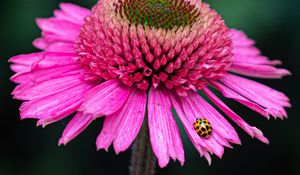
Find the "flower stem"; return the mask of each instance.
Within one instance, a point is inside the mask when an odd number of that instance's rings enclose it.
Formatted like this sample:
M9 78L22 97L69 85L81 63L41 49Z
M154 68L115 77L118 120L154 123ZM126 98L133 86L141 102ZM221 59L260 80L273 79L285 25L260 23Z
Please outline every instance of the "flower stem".
M150 138L148 130L147 120L145 120L142 127L140 132L136 140L133 145L131 157L130 175L153 175L155 174L156 162L156 158L153 152L151 147Z

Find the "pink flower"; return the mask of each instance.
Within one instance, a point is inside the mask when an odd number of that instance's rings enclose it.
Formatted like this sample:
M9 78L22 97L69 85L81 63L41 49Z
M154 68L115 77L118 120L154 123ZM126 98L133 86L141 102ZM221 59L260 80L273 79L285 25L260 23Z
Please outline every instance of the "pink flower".
M287 70L274 67L282 62L277 60L271 61L254 46L254 41L250 39L241 31L228 28L219 15L206 4L198 0L139 1L135 0L101 0L91 11L72 4L62 3L59 10L54 10L54 17L43 19L37 19L37 24L42 30L42 37L34 41L33 45L44 51L41 52L16 56L10 59L12 70L17 73L10 79L18 85L12 93L14 98L24 101L20 109L22 119L38 119L38 125L45 126L63 119L68 116L75 114L65 129L58 144L66 144L80 134L94 120L105 116L104 126L96 141L97 148L107 150L112 145L117 153L127 150L135 139L146 116L150 133L151 145L161 167L165 167L171 158L184 164L184 152L177 124L171 109L175 110L190 139L199 153L211 163L211 153L221 158L225 147L241 143L237 133L229 122L197 92L201 91L234 122L252 137L268 144L268 140L259 129L247 123L212 92L211 88L217 89L227 98L233 99L266 117L287 118L285 107L290 107L289 99L282 93L247 78L241 77L236 74L257 78L281 78L291 73ZM210 138L199 137L193 125L197 118L204 118L208 120L213 129Z

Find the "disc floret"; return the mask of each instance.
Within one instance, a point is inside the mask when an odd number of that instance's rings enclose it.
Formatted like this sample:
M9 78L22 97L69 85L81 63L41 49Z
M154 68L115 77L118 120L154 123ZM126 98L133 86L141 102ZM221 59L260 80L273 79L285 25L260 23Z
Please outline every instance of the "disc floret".
M130 21L131 24L142 24L143 26L147 26L157 28L171 29L175 27L175 26L179 27L183 26L184 27L192 24L197 20L200 15L200 11L196 8L197 7L189 2L191 1L177 0L146 0L142 1L138 0L119 0L118 3L114 3L115 11L117 13L122 17Z

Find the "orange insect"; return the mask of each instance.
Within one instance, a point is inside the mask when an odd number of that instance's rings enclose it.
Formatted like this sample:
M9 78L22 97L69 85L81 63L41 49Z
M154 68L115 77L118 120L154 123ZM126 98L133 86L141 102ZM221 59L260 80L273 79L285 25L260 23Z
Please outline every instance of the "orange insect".
M205 138L206 139L210 137L212 133L212 127L208 120L204 118L198 118L194 123L194 128L195 130L201 138Z

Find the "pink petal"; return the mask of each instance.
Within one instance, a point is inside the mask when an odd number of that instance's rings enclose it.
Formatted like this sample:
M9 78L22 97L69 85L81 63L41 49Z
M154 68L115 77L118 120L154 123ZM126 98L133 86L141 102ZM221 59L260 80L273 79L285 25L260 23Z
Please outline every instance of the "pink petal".
M76 24L82 25L83 21L83 20L78 21L76 20L71 16L60 10L55 10L54 13L54 17L57 19L63 20Z
M63 118L69 115L79 108L78 107L82 104L83 98L86 94L93 86L85 83L79 85L66 90L59 93L47 96L43 98L23 103L20 109L21 113L21 119L30 118L41 119L38 124L45 125L54 122Z
M11 70L16 73L22 73L30 71L30 68L28 66L17 64L12 64L10 67Z
M260 50L254 47L234 47L233 50L233 54L237 57L247 56L249 57L256 56L260 56L261 52Z
M61 10L54 10L54 16L56 17L45 19L37 19L37 23L42 30L42 38L39 38L33 42L34 46L42 50L58 52L71 52L71 53L75 51L74 46L75 43L80 31L80 27L84 22L85 17L91 14L91 11L85 8L69 3L61 3L60 6Z
M132 92L121 109L113 114L106 117L103 128L97 139L96 145L98 150L100 149L104 149L108 150L109 147L113 142L116 153L127 150L133 141L136 137L142 125L145 114L146 104L146 91L136 90Z
M47 47L50 43L57 42L65 42L69 43L76 44L76 37L75 39L73 38L65 38L61 36L56 34L57 33L53 33L48 31L42 31L42 38L46 40L44 41L47 41L47 45L44 45Z
M232 90L220 83L219 82L211 81L210 84L215 88L218 90L227 98L233 99L246 106L260 114L265 117L269 119L269 115L267 111L262 107L255 103L250 101Z
M225 138L231 142L236 144L240 144L240 140L235 130L225 118L207 102L196 92L192 91L188 92L188 97L184 97L181 99L184 99L189 104L191 108L191 112L193 112L195 117L199 118L200 117L207 118L210 122L211 123L213 128L214 128L214 133L219 135ZM189 115L188 112L186 112L186 115ZM185 106L184 102L182 106Z
M48 46L47 51L52 52L57 52L70 53L74 53L75 51L75 45L73 43L61 42L54 42L52 43Z
M37 62L42 59L45 54L44 52L36 52L38 53L26 54L18 55L13 57L9 59L9 62L16 64L18 64L30 67L33 63Z
M32 44L33 44L33 46L39 49L44 50L48 47L49 43L46 39L42 38L38 38L34 40Z
M104 149L105 149L107 152L109 148L111 144L112 144L117 132L118 125L120 124L122 117L121 115L108 115L105 119L101 132L98 137L96 142L97 150Z
M127 101L123 106L121 110L120 110L115 114L113 115L118 115L122 114L122 118L121 122L118 127L118 131L114 140L114 146L116 153L118 153L127 150L134 140L138 134L139 131L142 125L144 119L146 107L146 102L147 96L146 91L141 90L137 90L131 94L131 100L127 100Z
M128 96L132 90L132 89L122 84L117 80L109 80L99 85L89 92L80 108L80 111L84 111L85 113L89 113L94 115L96 117L100 117L104 115L108 115L112 114L121 108Z
M284 94L280 92L270 88L257 82L233 75L229 74L227 76L223 77L220 81L226 85L228 87L233 90L252 101L264 107L271 114L275 117L287 117L286 111L285 111L284 107L290 107L289 99Z
M80 25L82 25L85 17L91 14L91 12L90 10L79 6L74 4L68 3L62 3L61 2L60 7L62 11L62 12L68 16L68 20Z
M15 64L18 64L26 66L32 69L41 68L46 68L64 65L77 64L73 59L76 55L77 54L67 53L60 53L44 52L40 52L38 53L29 54L19 55L14 57L9 60L9 62L11 62Z
M51 33L59 37L60 39L60 41L65 41L76 42L76 39L79 35L80 29L80 25L76 24L63 20L55 18L40 19L42 18L36 20L36 21L39 27L45 32ZM47 33L45 36L46 37Z
M33 44L36 48L50 52L54 52L69 53L75 53L75 45L74 43L59 41L54 41L50 42L48 41L44 38L37 38L33 43Z
M171 156L174 160L177 159L183 164L184 162L184 153L182 143L180 137L179 131L174 118L171 111L172 105L167 93L162 89L158 89L160 88L154 89L152 86L149 93L148 106L148 124L150 133L150 137L152 148L154 153L158 159L159 167L165 167L168 163Z
M70 65L79 64L74 61L74 57L78 56L77 55L73 53L61 53L45 52L44 54L39 61L33 63L31 66L32 69L37 69L54 67L59 66L66 65Z
M232 58L233 64L240 64L240 63L256 65L270 65L274 66L276 65L280 65L283 63L279 60L269 60L267 57L263 56L255 56L255 59L249 59L249 56L245 55L240 55L238 56L233 56Z
M244 32L234 29L231 29L233 44L238 46L242 46L246 47L254 45L256 43L253 40L248 38Z
M236 134L233 128L231 129L227 129L231 127L228 123L227 120L225 124L230 126L221 126L221 121L218 121L218 118L221 118L220 114L216 115L210 113L206 110L206 106L209 104L200 105L200 103L206 103L202 101L196 101L193 99L191 99L191 95L195 95L194 96L198 95L200 98L199 94L194 93L196 94L190 94L186 97L180 97L182 108L186 117L188 121L190 132L194 133L194 137L199 145L209 151L215 154L219 157L221 158L224 152L224 150L223 146L227 146L222 144L224 142L221 140L216 140L216 137L212 137L215 135L219 135L225 137L226 139L228 138L232 141L239 143L239 140L235 141L233 140L238 139ZM211 122L213 130L212 136L208 139L203 139L199 137L193 127L193 125L197 118L205 118L209 120ZM216 113L215 109L211 109L209 110L214 110L213 112ZM230 134L232 131L234 134ZM235 137L235 139L232 138ZM210 120L213 119L215 120Z
M225 104L214 94L207 88L205 88L202 90L212 101L216 105L226 114L239 126L252 137L256 137L257 138L263 142L268 144L269 143L268 139L264 137L262 132L258 129L255 127L251 126L247 123L240 117L234 112Z
M188 136L192 142L195 147L198 151L201 156L205 156L205 157L210 165L211 163L211 158L207 150L211 150L211 149L205 142L205 140L201 139L195 131L193 127L193 124L194 120L187 117L184 112L182 106L181 101L177 95L171 94L169 94L169 96L172 101L173 106Z
M60 78L54 79L52 79L48 81L44 81L40 83L36 83L32 84L28 83L26 84L18 85L12 93L16 99L23 100L33 100L38 99L51 95L55 94L73 87L78 85L84 83L80 78L83 77L79 74L76 75L68 76Z
M71 120L66 127L64 131L62 136L59 141L59 145L63 144L65 145L76 137L88 127L94 119L92 115L81 113L83 112L78 112Z
M269 65L259 65L244 63L235 63L230 67L230 71L236 73L252 77L261 78L270 78L272 79L277 78L281 78L284 76L291 75L291 74L288 70L284 69L279 69Z
M80 65L62 65L64 66L59 66L48 68L37 69L27 72L19 73L11 77L11 81L16 82L14 83L29 84L34 84L45 81L57 78L59 78L72 75L78 75L81 73L81 69Z
M231 68L230 66L230 71L240 74L252 77L263 78L281 78L284 76L292 74L287 70L285 69L279 69L274 66L274 65L279 64L281 64L281 62L277 60L273 61L270 61L267 57L261 56L261 51L254 46L254 41L248 38L244 32L233 29L231 31L232 35L233 49L233 57L232 61L233 61Z

